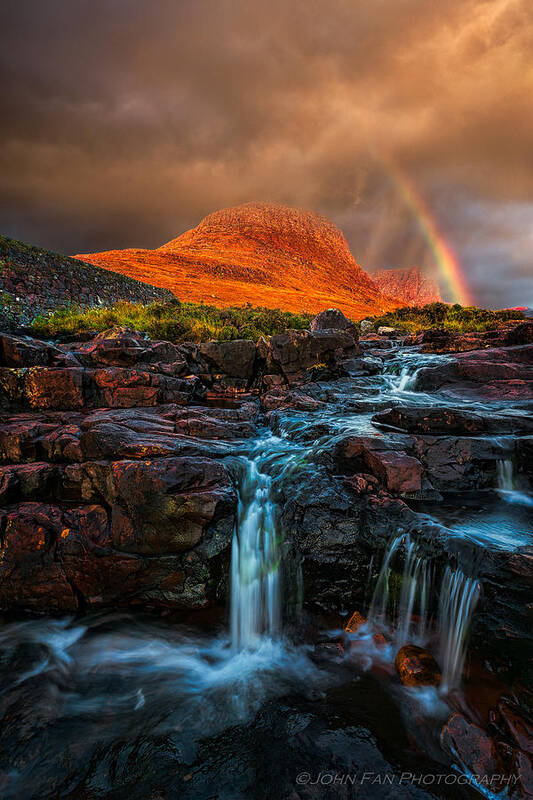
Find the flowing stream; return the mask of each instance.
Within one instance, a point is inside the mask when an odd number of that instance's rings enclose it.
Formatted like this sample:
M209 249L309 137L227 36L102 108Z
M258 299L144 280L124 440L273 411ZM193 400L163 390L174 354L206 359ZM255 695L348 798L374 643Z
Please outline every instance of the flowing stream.
M186 776L202 758L218 766L217 782L225 772L223 735L230 738L265 708L272 710L285 696L322 697L336 683L370 680L352 672L337 674L310 658L313 640L309 627L318 633L325 623L308 621L296 644L283 625L284 611L282 584L284 547L277 498L291 472L328 454L347 434L381 436L371 419L376 410L404 403L411 405L439 402L435 397L414 391L418 369L447 357L394 350L380 373L341 381L317 414L298 410L274 415L258 441L242 443L240 455L227 457L238 486L238 516L232 540L229 596L229 627L218 620L204 628L169 624L123 614L99 615L83 620L30 620L9 622L0 631L0 669L5 679L0 697L0 713L10 715L20 702L42 704L46 737L34 752L26 742L24 725L14 728L4 746L21 748L19 765L10 778L14 790L1 794L8 800L24 796L41 798L75 796L76 780L69 777L69 757L84 780L93 763L102 764L90 780L99 788L94 797L107 797L105 786L124 785L127 764L143 758L141 742L170 736L172 756L151 750L154 769L168 770L171 763ZM414 534L396 533L383 554L383 544L370 555L368 575L361 593L370 601L361 611L368 618L367 629L385 633L391 657L404 644L415 643L432 650L442 670L442 695L460 688L468 653L469 633L483 589L477 576L441 562L438 569ZM370 681L364 690L373 698L368 717L377 727L394 716L385 691ZM507 540L498 541L496 531L480 536L458 526L449 532L480 548L511 548ZM511 461L503 459L497 463L498 489L504 499L516 495ZM105 762L122 742L136 742L109 766ZM40 721L28 722L31 742L41 741ZM299 605L303 594L302 564L294 571ZM208 796L209 786L196 783L194 796ZM348 657L342 660L334 648L335 658L346 670L354 670ZM228 756L228 771L246 770ZM80 731L85 731L76 752L71 742L80 739ZM215 741L213 755L203 742ZM528 494L522 493L522 503L532 502ZM306 726L295 714L294 725ZM377 577L373 576L374 565L380 565ZM140 796L132 785L132 798ZM357 706L350 709L357 720Z

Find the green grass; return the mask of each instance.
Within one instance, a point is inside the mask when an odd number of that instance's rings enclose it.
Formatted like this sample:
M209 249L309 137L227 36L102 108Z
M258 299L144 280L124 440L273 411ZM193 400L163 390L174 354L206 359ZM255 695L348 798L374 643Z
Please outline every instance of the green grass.
M378 326L387 326L403 330L409 333L416 333L424 329L437 328L460 332L480 332L497 328L507 323L511 320L522 320L526 318L521 311L503 310L495 311L473 307L464 307L458 304L453 305L437 302L421 307L406 307L397 309L382 316L371 318L377 331Z
M181 303L178 299L167 302L156 302L145 304L122 301L111 307L83 309L73 306L60 308L50 315L37 317L32 324L35 335L47 338L74 338L81 333L102 331L117 325L145 332L153 339L161 339L177 343L188 341L198 342L209 340L257 339L262 335L273 335L291 328L304 329L308 327L312 316L304 313L296 314L275 309L244 307L218 308L213 306L193 303Z

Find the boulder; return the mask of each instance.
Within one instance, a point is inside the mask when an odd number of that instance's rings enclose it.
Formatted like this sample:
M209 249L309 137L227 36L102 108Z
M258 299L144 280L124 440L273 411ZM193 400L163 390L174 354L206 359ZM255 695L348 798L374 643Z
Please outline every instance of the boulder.
M358 354L359 350L353 335L347 330L318 330L313 332L292 330L285 333L276 335L271 337L269 342L264 341L259 343L259 351L266 364L265 373L279 372L289 384L299 383L311 374L313 368L322 367L331 374L339 369L339 363Z
M354 338L358 338L358 329L354 322L348 318L338 309L334 308L330 308L319 313L313 318L310 324L310 328L311 332L329 330L346 330L350 332Z
M407 644L400 649L397 654L395 660L395 667L401 681L404 685L413 687L426 686L439 686L441 682L441 675L439 667L430 652L418 646L411 644Z

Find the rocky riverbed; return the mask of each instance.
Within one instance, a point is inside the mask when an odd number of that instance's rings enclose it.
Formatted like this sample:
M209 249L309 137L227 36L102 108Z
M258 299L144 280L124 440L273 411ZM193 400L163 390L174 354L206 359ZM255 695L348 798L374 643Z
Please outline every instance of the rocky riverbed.
M369 335L359 341L356 328L338 312L322 312L307 331L295 331L262 340L178 345L151 341L138 332L118 328L75 342L46 342L0 333L0 472L1 518L0 605L3 609L0 784L5 798L288 797L421 797L530 796L533 791L532 600L533 568L533 323L526 322L479 337L428 332L417 338Z

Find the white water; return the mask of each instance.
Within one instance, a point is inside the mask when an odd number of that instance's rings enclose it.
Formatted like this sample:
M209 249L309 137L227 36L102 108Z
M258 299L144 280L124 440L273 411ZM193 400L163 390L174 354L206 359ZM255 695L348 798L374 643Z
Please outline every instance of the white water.
M429 566L419 551L415 542L407 534L396 538L392 541L385 555L373 595L369 615L369 621L371 625L385 626L390 623L396 626L395 636L396 644L400 647L411 640L424 642L428 623L428 603L430 584ZM391 577L395 560L401 547L405 550L399 598L391 597ZM415 619L415 609L419 613Z
M467 649L467 639L471 621L480 593L480 587L478 581L465 575L460 569L453 569L448 566L443 577L439 604L438 625L440 641L440 663L442 671L442 691L455 688L460 685Z
M279 631L280 623L279 570L279 549L276 530L275 507L272 497L272 477L260 471L257 460L246 459L246 470L239 487L239 505L238 522L233 536L231 574L231 635L233 650L252 649L260 645L263 636L274 637Z
M394 539L386 552L374 592L368 618L371 626L384 628L392 626L396 649L410 642L426 645L431 638L429 634L430 621L429 600L432 578L430 566L414 541L406 534ZM438 658L442 673L442 690L445 692L460 685L467 649L468 636L470 625L480 593L479 581L465 575L461 570L446 567L440 588L438 617L436 631L438 638ZM399 569L395 570L394 566L400 558L402 552L403 558L399 598L394 598L394 574L399 579Z
M526 506L533 506L533 498L524 492L520 491L516 488L516 482L514 474L514 468L512 459L497 461L497 487L501 497L508 502Z
M497 469L498 489L505 491L511 491L514 489L513 468L513 464L511 460L499 460L497 463Z

